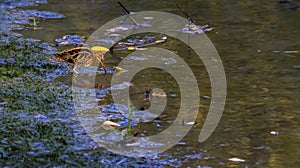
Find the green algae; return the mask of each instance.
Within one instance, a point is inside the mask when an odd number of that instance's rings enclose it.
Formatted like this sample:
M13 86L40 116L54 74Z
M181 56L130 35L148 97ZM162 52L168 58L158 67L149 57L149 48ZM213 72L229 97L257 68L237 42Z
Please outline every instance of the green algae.
M6 61L0 67L0 167L27 167L31 166L38 167L51 167L55 166L66 167L126 167L130 166L137 167L142 164L146 167L153 167L153 165L158 165L161 163L150 162L140 158L129 158L114 154L99 148L89 137L81 127L79 122L73 109L73 104L71 94L71 87L60 82L52 81L58 75L55 71L61 67L52 64L48 59L51 55L51 52L39 47L42 42L21 38L10 37L9 43L0 43L0 58Z

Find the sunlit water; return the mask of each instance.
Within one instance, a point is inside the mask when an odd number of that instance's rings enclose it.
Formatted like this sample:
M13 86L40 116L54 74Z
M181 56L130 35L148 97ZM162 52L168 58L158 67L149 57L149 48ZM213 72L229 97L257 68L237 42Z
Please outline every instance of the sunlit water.
M208 140L202 143L198 143L198 137L210 105L210 82L203 63L195 64L195 55L189 55L188 49L173 38L161 46L170 50L175 51L188 63L197 76L198 83L200 87L201 101L199 113L196 123L189 134L177 145L165 152L160 156L172 156L178 159L190 158L183 166L189 166L193 167L199 165L217 167L297 167L299 163L300 150L299 127L300 91L299 68L300 64L299 53L290 53L285 51L300 51L300 45L299 37L300 31L300 13L298 8L299 2L281 4L276 1L200 1L183 1L179 3L193 18L197 24L209 24L215 29L207 34L220 54L225 69L228 87L226 104L222 118L217 128ZM123 15L122 10L114 1L49 1L48 4L30 8L55 12L65 15L65 18L42 21L41 19L37 25L43 29L22 31L18 33L47 42L54 43L56 39L68 34L76 34L88 38L96 29L112 19ZM162 88L168 96L168 104L161 117L148 123L143 123L134 130L145 136L153 135L167 128L176 117L180 104L180 92L174 79L169 74L157 69L147 69L137 74L132 81L133 85L130 89L130 96L135 107L149 107L149 101L145 97L144 92L151 88ZM124 1L129 10L136 11L152 10L170 12L185 17L176 7L176 1ZM116 66L121 59L108 56L105 62L108 67ZM111 96L104 95L98 103L101 108L106 105L112 103ZM99 81L103 83L102 88L109 87L110 73L107 77L99 76ZM57 76L52 82L59 80L71 85L70 81L64 77ZM231 162L227 159L234 158L245 159L243 163ZM116 56L123 57L130 52L121 52ZM271 130L279 135L270 134Z

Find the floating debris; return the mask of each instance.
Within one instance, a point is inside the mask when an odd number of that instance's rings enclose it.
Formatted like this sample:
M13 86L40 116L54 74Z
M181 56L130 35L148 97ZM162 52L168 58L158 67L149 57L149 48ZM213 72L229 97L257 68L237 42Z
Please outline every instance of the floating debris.
M176 145L186 145L186 142L180 141L176 143L178 144Z
M272 149L268 146L264 145L262 146L255 147L252 149L260 150L265 149L269 149L267 150Z
M146 23L142 23L137 25L129 24L124 24L117 26L111 28L106 30L107 31L107 35L109 35L111 33L115 33L124 31L138 29L136 28L143 27L150 27L153 25Z
M185 125L194 125L196 123L194 122L184 122Z
M115 44L115 40L107 38L108 39L99 39L95 40L96 42L103 43L111 44ZM111 35L112 35L112 34L111 33Z
M207 25L202 26L193 24L194 23L192 23L187 25L179 31L182 33L195 34L199 34L211 31L214 29L208 26L210 25L205 24Z
M137 36L134 38L130 38L125 41L120 42L115 46L114 46L110 49L114 51L125 50L132 51L139 50L143 50L147 49L142 47L145 47L151 46L164 43L167 41L167 37L165 36L164 36L159 39L153 36L147 36L139 37L141 36Z
M283 53L288 54L292 54L300 52L298 51L284 51Z
M177 97L177 94L169 94L170 97Z
M83 36L75 35L66 35L62 37L61 38L55 39L56 43L57 41L59 46L63 46L67 45L72 44L76 46L79 46L84 44L85 38Z
M102 124L106 126L111 126L120 127L120 124L110 121L106 121Z
M149 27L153 26L147 23L138 23L130 16L135 13L129 11L123 4L118 1L118 4L122 7L124 12L127 16L126 15L126 19L129 18L129 20L133 23L131 24L124 24L125 20L121 21L121 25L116 26L108 29L105 31L107 31L107 35L109 35L109 33L114 33L124 31L138 29L140 27ZM145 20L147 20L146 18Z
M180 30L181 33L196 34L200 34L205 32L209 32L210 31L214 29L208 26L210 25L207 24L203 26L198 25L194 24L194 20L190 17L190 15L186 13L184 9L182 8L177 4L176 3L177 8L186 16L189 22L190 23L185 26L185 27Z
M203 96L203 98L208 99L212 98L209 96Z
M118 71L115 67L111 68L112 67L106 67L108 68L103 68L97 71L98 74L105 74L105 70L107 74L111 73L110 74L117 72L124 72L122 71Z
M123 71L126 70L118 66L115 66L114 69L116 69L118 71Z
M155 17L147 16L145 17L143 17L143 19L148 20L153 20L154 18Z
M124 31L132 29L136 28L135 27L135 25L120 25L122 26L117 26L106 30L108 34L109 33L113 33L117 32Z
M191 159L200 159L204 158L204 154L202 153L198 153L200 154L187 155L184 157Z
M231 158L227 160L230 160L228 161L237 162L246 162L246 160L237 158Z
M273 50L273 53L277 53L290 54L296 54L300 52L296 50L294 50L281 51L279 50Z
M152 97L167 97L166 93L162 91L155 90L149 89L150 90L146 90L145 93L145 97L149 98Z
M270 134L273 135L278 135L280 133L276 131L271 131Z
M153 91L151 94L151 96L156 97L167 97L167 96L165 92Z

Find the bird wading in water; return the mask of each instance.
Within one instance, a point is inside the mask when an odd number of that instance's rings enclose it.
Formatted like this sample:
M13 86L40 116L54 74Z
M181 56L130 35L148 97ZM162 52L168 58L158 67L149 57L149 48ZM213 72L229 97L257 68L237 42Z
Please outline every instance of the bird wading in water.
M104 69L104 70L106 74L106 67L103 61L104 61L104 54L110 50L106 48L101 46L95 46L91 48L85 47L78 47L64 50L55 54L54 55L50 60L55 60L65 62L68 64L68 72L70 72L70 67L72 64L74 73L79 74L79 72L75 69L78 67L86 67L90 66L94 64L96 60L101 64Z

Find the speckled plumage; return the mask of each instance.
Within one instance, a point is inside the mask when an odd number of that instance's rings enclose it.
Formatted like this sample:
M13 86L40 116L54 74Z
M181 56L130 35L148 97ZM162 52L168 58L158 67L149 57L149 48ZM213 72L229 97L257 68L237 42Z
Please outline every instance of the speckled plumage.
M94 64L96 60L100 62L106 73L105 66L103 62L104 60L104 55L106 51L96 51L86 47L78 47L74 48L68 49L62 51L55 54L54 55L50 60L56 60L60 61L65 62L68 64L68 73L70 70L70 65L74 66L73 69L73 71L77 74L79 74L77 70L75 69L78 67L86 67L90 66Z

